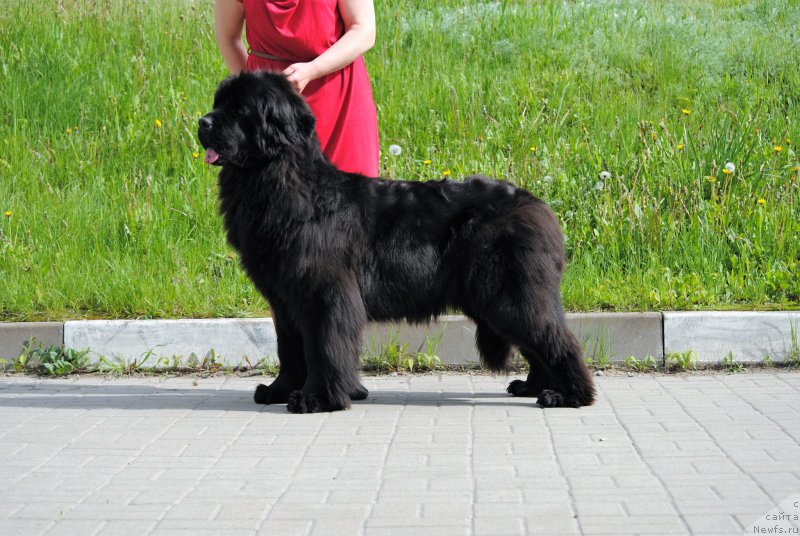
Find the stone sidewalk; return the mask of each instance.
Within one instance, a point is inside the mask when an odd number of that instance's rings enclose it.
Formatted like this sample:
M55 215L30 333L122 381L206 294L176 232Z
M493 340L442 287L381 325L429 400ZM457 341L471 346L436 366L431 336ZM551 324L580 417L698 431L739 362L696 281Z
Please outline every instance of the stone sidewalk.
M100 378L41 379L17 376L0 377L0 534L238 534L299 535L638 534L753 534L752 523L775 526L764 514L800 492L800 373L779 371L730 374L598 376L599 403L585 409L539 409L531 399L513 399L503 394L509 378L475 374L445 374L365 378L371 395L345 413L290 416L283 406L255 406L250 399L259 377Z

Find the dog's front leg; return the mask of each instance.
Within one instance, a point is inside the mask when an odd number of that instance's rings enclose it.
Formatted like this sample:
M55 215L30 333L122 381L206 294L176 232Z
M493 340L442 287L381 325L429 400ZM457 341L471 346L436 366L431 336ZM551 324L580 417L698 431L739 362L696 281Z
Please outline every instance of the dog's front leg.
M303 336L301 332L292 322L281 306L277 304L272 304L272 316L277 336L278 356L280 367L278 375L274 382L268 386L260 383L255 390L254 397L255 402L261 404L274 404L287 403L291 393L304 385L306 377L306 366L303 345Z
M350 408L350 399L366 398L366 389L359 383L358 372L360 367L359 352L361 336L366 320L366 313L356 284L346 286L330 286L320 295L325 297L311 301L310 315L304 330L303 344L307 374L303 388L290 394L287 406L288 411L295 413L310 413L336 411Z

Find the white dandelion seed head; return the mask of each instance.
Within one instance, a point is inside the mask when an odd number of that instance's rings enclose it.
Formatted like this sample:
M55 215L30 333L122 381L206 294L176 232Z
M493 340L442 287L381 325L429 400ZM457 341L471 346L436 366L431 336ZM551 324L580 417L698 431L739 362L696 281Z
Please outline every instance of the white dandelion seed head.
M603 170L605 171L600 172L599 175L599 179L602 181L606 181L610 179L611 178L611 174L607 171Z
M594 189L599 191L604 189L604 182L602 181L597 181L594 186Z
M395 156L397 156L401 154L402 150L400 146L395 144L388 146L388 151L390 155Z
M729 162L725 164L725 170L726 170L730 173L734 173L736 169L736 167L733 163Z
M553 181L553 177L550 175L545 175L543 178L544 182L549 183L550 183Z

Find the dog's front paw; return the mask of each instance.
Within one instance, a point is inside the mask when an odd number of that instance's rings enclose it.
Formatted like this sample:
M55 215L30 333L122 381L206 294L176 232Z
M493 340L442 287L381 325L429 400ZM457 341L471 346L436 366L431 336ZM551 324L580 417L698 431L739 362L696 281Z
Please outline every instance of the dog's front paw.
M308 413L308 407L306 403L306 398L302 391L298 390L291 393L288 400L287 405L287 410L292 413L300 413L298 414Z
M335 405L318 395L305 392L298 390L291 393L288 399L287 408L288 412L301 414L306 413L311 413L330 412L344 409L344 407Z
M520 397L535 397L540 396L540 391L537 392L527 381L519 380L514 380L509 384L507 388L507 392L513 396Z
M272 404L287 403L288 395L280 390L273 387L262 384L258 384L254 393L254 401L258 404Z
M551 407L561 407L565 405L565 401L563 396L561 393L551 390L543 390L538 396L537 402L539 406L544 408Z

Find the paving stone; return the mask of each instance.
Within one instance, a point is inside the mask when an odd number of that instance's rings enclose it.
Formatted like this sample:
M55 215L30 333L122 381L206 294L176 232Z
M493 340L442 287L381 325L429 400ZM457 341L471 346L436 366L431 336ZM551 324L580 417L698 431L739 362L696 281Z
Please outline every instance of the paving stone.
M115 379L73 378L66 381L17 376L0 377L0 533L5 534L361 534L638 534L735 534L796 491L800 480L795 461L800 458L800 373L776 370L766 373L597 377L598 403L590 408L541 410L529 400L511 398L503 392L510 378L489 375L453 374L364 378L372 394L348 412L302 416L285 414L285 408L257 406L249 398L257 378L224 377L203 379L207 387L153 377Z

